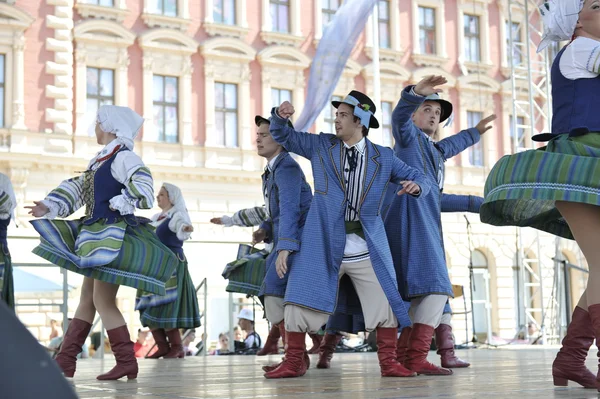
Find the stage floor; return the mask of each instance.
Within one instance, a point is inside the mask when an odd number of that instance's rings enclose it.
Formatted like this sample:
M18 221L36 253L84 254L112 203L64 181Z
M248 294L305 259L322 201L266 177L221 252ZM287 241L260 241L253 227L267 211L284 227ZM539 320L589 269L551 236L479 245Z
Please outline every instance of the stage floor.
M94 379L97 375L111 368L114 362L107 360L86 359L78 361L74 384L80 398L158 399L233 398L315 398L339 399L344 398L542 398L598 398L596 390L584 389L572 382L568 388L556 388L552 385L551 366L558 347L527 347L514 348L457 350L458 356L473 363L470 368L456 370L453 376L398 378L380 378L376 353L341 353L334 356L332 369L326 370L313 368L317 360L316 354L310 357L313 365L303 377L279 380L265 380L260 366L279 360L280 356L261 357L251 356L227 356L189 357L183 360L139 360L140 371L137 380L101 382ZM591 370L597 370L597 359L594 351L590 351L587 364ZM439 357L431 351L428 359L439 364Z

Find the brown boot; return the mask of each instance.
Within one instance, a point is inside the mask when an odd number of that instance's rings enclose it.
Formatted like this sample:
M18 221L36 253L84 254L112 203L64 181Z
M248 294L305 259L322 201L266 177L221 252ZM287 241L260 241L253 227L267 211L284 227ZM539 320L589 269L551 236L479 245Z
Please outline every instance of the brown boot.
M587 388L597 388L598 384L596 380L596 376L585 366L585 362L589 349L593 342L595 336L589 313L580 307L576 307L573 313L571 322L568 327L567 332L562 342L562 346L553 363L552 370L553 380L555 386L568 386L568 380L573 381Z
M185 357L185 352L184 354L182 343L180 331L176 328L177 329L172 329L166 332L169 342L170 346L170 350L165 356L164 354L164 359L183 358Z
M89 323L80 319L74 318L69 323L67 331L64 336L60 351L55 359L59 367L63 372L64 376L68 378L72 378L76 370L77 355L82 351L82 347L91 329L92 325Z
M156 343L158 349L154 354L146 356L147 359L158 359L163 356L169 353L170 349L170 346L167 340L167 337L164 329L155 329L151 331L152 335Z
M107 373L97 376L97 380L116 380L125 376L129 379L136 379L138 372L138 367L133 348L134 344L130 338L129 332L126 325L107 331L112 351L116 360L116 365L112 370Z
M396 341L397 331L397 327L390 328L378 327L376 332L378 350L377 351L380 367L382 377L412 377L416 376L416 373L406 368L400 363L396 359L397 339Z
M307 333L293 332L287 332L287 346L284 361L274 370L264 374L265 378L269 379L282 378L290 378L303 376L307 372L307 367L305 357L307 357L305 339Z
M280 324L273 324L270 330L266 341L264 346L261 350L256 353L257 356L263 356L273 354L279 354L278 342L281 335L280 328L277 326Z
M326 333L322 341L319 352L319 360L316 367L320 369L326 369L330 368L330 362L333 356L333 354L337 345L342 339L342 335L338 334L334 334Z
M435 339L438 350L437 351L441 358L441 366L447 368L460 368L469 367L471 364L457 357L454 350L454 341L452 333L452 327L447 324L440 324L435 330Z
M308 354L315 354L319 353L320 349L320 346L323 339L323 336L322 336L318 334L309 334L309 336L313 342L313 346L311 348L308 352Z
M396 359L399 363L404 364L406 357L406 353L408 345L409 338L412 331L412 327L404 327L397 341L396 355Z
M412 327L412 331L409 338L408 347L406 354L407 357L404 364L407 368L419 374L428 375L449 375L453 374L452 370L439 367L427 361L427 356L430 348L434 330L433 326L419 323L414 323Z

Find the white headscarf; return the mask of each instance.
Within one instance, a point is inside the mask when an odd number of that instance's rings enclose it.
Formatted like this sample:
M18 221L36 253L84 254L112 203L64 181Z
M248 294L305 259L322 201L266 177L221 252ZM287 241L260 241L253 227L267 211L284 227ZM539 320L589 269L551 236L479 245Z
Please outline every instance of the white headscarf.
M544 33L542 40L537 49L538 53L547 47L552 42L571 40L575 30L577 22L579 18L579 13L583 6L584 0L548 0L539 7L540 12L545 26Z
M14 214L14 209L16 208L17 204L16 198L11 181L5 174L0 173L0 190L6 192L10 198L11 202L11 207L9 211L10 216L13 221L15 217Z
M172 205L175 212L179 212L183 219L185 220L186 224L191 225L191 220L188 213L184 198L180 189L176 186L172 184L168 183L163 183L162 187L168 192L169 200Z
M103 132L115 134L130 150L133 150L134 144L134 140L143 124L144 119L134 111L128 107L109 105L103 105L98 109L97 116L97 120Z

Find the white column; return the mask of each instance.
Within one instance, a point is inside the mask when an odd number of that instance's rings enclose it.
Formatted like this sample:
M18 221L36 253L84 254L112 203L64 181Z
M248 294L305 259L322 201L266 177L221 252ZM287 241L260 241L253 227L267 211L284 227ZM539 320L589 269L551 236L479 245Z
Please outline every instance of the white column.
M267 116L266 114L270 111L272 102L271 89L271 82L270 77L271 71L267 68L263 68L262 83L261 87L262 91L262 107L263 116Z
M81 136L88 136L88 125L87 127L85 118L86 112L86 77L87 73L86 68L87 66L85 61L86 57L85 50L81 44L77 44L76 57L76 63L75 67L76 71L75 113L76 123L76 135ZM118 87L118 83L116 81L114 86Z
M13 105L12 122L11 124L13 129L27 130L25 123L24 100L24 43L25 45L24 38L21 33L21 39L13 45L13 75L15 78L13 81Z
M269 0L262 0L262 25L261 30L267 32L271 31L270 9L270 4Z
M181 106L180 111L180 130L182 134L180 138L181 144L188 145L193 145L192 122L192 106L191 102L192 90L192 81L191 70L188 70L180 77L179 89L180 93L180 102ZM191 61L188 56L188 61L191 69Z
M295 85L296 89L292 90L292 98L293 102L298 108L294 116L293 120L295 121L300 114L304 105L305 95L304 90L305 84L305 80L303 70L299 70L294 73L296 74L295 79Z
M145 120L144 129L143 141L156 141L158 137L153 121L153 72L152 68L153 60L153 55L143 55L143 116Z
M127 48L122 48L117 51L119 52L118 59L118 65L115 71L115 105L124 106L128 106L128 70L129 60L128 55Z
M205 122L204 120L206 134L205 141L205 147L215 146L215 102L214 104L215 94L214 65L209 64L206 60L205 69Z
M246 0L236 0L236 24L244 28L248 28L247 11L246 12L247 9Z
M251 127L250 123L251 119L249 101L250 97L250 83L251 75L249 65L243 65L242 77L241 82L239 85L239 95L238 99L239 109L239 119L238 123L241 128L241 136L239 137L241 149L252 149Z
M291 27L290 31L293 35L298 36L302 36L300 14L301 16L300 0L291 0Z
M205 15L204 22L209 23L214 23L213 12L213 7L214 5L213 0L205 0ZM237 14L236 17L237 19Z

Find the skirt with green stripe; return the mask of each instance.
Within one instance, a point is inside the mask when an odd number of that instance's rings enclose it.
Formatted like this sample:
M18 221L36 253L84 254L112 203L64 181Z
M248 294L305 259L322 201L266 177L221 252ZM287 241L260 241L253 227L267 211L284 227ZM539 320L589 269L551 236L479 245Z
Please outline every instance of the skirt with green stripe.
M166 329L181 328L195 328L201 326L198 301L195 288L188 270L187 260L179 260L177 269L175 273L167 283L166 295L163 296L145 293L141 290L138 290L136 301L136 310L140 310L140 319L143 326L153 329L162 328Z
M166 295L165 284L173 274L178 264L177 256L158 239L151 225L144 223L132 226L122 221L110 224L99 221L88 226L83 224L80 220L56 220L38 219L30 222L41 235L41 243L32 251L37 255L61 267L84 276L110 283L126 286L161 295Z
M551 140L546 147L505 156L496 163L488 176L485 186L485 200L480 210L480 217L482 222L498 226L512 226L531 227L570 239L574 239L568 225L555 207L555 201L564 201L582 203L600 206L600 133L590 133L582 136L572 137L561 135Z
M0 298L12 309L14 309L14 297L13 274L12 268L11 257L6 244L0 243Z

